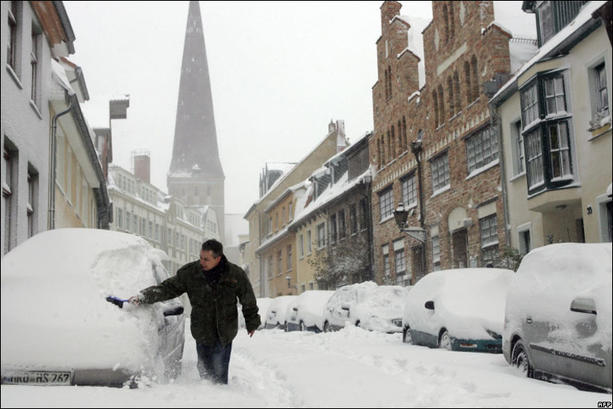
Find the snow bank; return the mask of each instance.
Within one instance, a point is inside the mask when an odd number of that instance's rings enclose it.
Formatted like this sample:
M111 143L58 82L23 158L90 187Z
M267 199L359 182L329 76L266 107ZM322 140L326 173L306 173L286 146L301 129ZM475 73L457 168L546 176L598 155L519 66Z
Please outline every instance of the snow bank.
M127 305L122 309L105 301L107 295L127 297L147 286L156 284L151 267L156 267L161 280L168 276L160 261L164 253L151 247L144 239L124 233L90 229L58 229L38 234L9 252L2 260L1 291L1 361L2 368L67 369L92 368L125 368L129 370L141 369L141 365L158 368L159 362L153 360L158 347L157 330L163 319L162 314L153 314L154 306L137 308Z
M593 355L587 351L590 345L597 344L608 346L610 352L612 337L612 243L585 244L573 243L560 243L545 246L533 250L524 257L509 290L506 307L506 322L504 337L508 339L513 331L521 327L524 317L528 315L536 322L550 322L552 329L546 342L540 345L546 346L554 339L557 349L582 354ZM591 337L583 338L577 335L577 324L591 317L570 310L571 301L579 297L589 297L595 301L597 313L595 317L597 329Z
M504 318L506 293L514 274L511 270L488 268L471 268L436 271L428 274L414 285L406 298L403 320L403 326L409 325L413 329L436 335L441 328L446 327L452 337L468 339L490 339L486 329L502 334L502 330ZM425 301L434 301L435 308L433 312L424 308Z

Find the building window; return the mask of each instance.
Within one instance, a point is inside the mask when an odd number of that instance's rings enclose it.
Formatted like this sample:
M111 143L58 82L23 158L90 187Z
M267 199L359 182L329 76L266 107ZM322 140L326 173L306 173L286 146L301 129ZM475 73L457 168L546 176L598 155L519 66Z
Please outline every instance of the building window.
M553 36L555 32L555 28L553 12L552 8L551 1L543 1L539 7L537 12L539 24L538 23L540 37L541 41L541 45L547 41Z
M459 113L461 109L461 95L459 77L457 70L454 73L453 77L454 87L455 105L455 109L457 113Z
M473 55L471 59L471 65L472 77L471 81L472 87L472 99L473 101L477 99L478 99L480 90L479 89L478 67L477 60L476 56Z
M346 237L346 227L345 210L340 210L338 214L339 230L339 239L342 239Z
M353 234L357 233L358 229L357 214L356 206L355 204L351 204L349 209L350 223L351 234Z
M380 138L377 138L377 159L378 167L381 168L382 166L382 158L381 147L381 143Z
M292 247L293 246L289 245L287 247L287 258L286 262L287 266L287 271L291 271L292 269Z
M490 163L498 159L498 146L496 134L492 131L490 125L476 132L466 139L467 159L468 170L469 174L475 170L481 168Z
M393 189L391 185L390 187L379 193L380 220L383 220L389 217L393 214Z
M486 266L491 263L493 266L497 254L498 248L497 221L496 214L479 219L480 227L481 243L482 265Z
M531 84L521 91L522 117L522 134L525 146L526 167L528 184L528 193L532 194L540 190L557 188L570 183L574 180L574 169L571 150L572 146L572 141L570 133L570 122L571 114L567 113L568 107L566 99L565 77L567 71L550 74L538 74Z
M117 208L117 227L118 229L122 229L123 227L123 223L122 210L121 208Z
M440 190L445 188L450 185L450 180L449 169L448 156L447 152L446 152L431 160L431 170L432 178L433 194Z
M390 275L391 270L389 256L389 244L388 246L387 244L382 246L383 264L383 269L384 277L388 278Z
M395 129L394 125L391 126L390 145L389 143L390 149L390 160L393 160L397 154L396 152L395 139Z
M301 233L299 236L299 240L300 256L301 260L304 256L304 237Z
M325 237L326 239L325 227L325 223L322 223L317 226L318 240L318 249L324 248L326 244Z
M444 95L442 85L438 85L438 93L439 113L439 117L440 123L441 125L444 121L445 117L444 100Z
M440 270L440 253L441 255L440 246L440 241L439 236L433 236L432 239L432 258L433 270L436 271Z
M449 23L449 19L447 5L445 4L442 9L443 17L444 31L445 39L445 43L449 42L450 36Z
M417 197L416 180L416 176L414 172L412 174L405 178L401 180L402 194L402 199L404 204L409 207L417 206Z
M440 117L438 102L438 98L437 93L435 90L433 93L433 104L435 115L435 127L438 127L441 122Z
M575 18L586 1L540 1L534 3L537 5L535 10L537 19L538 27L539 47L544 44Z
M510 124L511 130L512 156L513 158L513 175L518 175L524 173L524 154L523 137L521 133L521 121L518 120Z
M307 230L307 254L309 254L310 255L312 251L312 245L311 230Z
M398 240L393 243L394 248L394 252L395 270L397 276L404 275L406 272L406 262L405 257L404 244L403 240Z
M464 70L466 86L467 104L467 105L470 104L473 100L471 93L472 93L471 78L470 69L470 65L468 61L464 61Z
M453 81L451 76L447 76L447 86L449 113L450 117L451 117L455 114L454 97L454 92Z
M38 188L38 173L33 167L29 166L27 175L28 187L27 217L28 223L28 237L32 237L36 233L37 227L36 222L37 216Z
M408 144L406 126L406 119L404 115L402 118L402 128L403 146L405 151L408 150Z
M524 255L528 253L531 249L531 236L530 231L529 229L521 230L518 229L519 243L519 251L520 255Z
M7 42L7 63L15 74L19 75L18 69L19 55L19 48L20 44L19 37L19 33L21 24L21 15L22 1L11 1L10 7L8 9L9 38Z
M610 115L608 98L607 77L605 63L601 62L589 70L589 80L591 93L592 107L592 120L590 123L592 129L598 129L604 125L603 119L608 117L610 123Z
M35 103L38 107L40 105L39 98L39 86L40 68L39 64L42 32L33 22L32 26L31 35L31 40L32 40L30 57L31 69L31 101Z
M335 214L330 217L329 227L330 225L330 243L332 244L336 243L337 235L337 218L336 214Z
M282 272L282 250L279 250L277 253L277 273L279 276Z
M369 212L369 207L367 199L363 198L361 199L360 200L360 212L361 216L360 221L360 226L361 230L364 230L368 228Z

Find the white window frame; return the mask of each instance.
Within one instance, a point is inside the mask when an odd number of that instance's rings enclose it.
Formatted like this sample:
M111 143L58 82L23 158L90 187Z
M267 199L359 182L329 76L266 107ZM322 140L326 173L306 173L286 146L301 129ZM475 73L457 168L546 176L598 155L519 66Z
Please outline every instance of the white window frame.
M379 199L380 221L386 220L392 216L394 207L393 202L393 186L389 186L378 193Z

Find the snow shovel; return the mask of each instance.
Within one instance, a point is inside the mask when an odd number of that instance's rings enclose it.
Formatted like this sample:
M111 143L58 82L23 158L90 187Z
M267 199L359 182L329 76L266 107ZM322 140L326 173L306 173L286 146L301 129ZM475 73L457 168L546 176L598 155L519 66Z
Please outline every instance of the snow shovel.
M107 298L106 296L106 301L113 304L117 305L119 308L123 308L123 304L129 301L127 299L123 299L113 296L108 296Z

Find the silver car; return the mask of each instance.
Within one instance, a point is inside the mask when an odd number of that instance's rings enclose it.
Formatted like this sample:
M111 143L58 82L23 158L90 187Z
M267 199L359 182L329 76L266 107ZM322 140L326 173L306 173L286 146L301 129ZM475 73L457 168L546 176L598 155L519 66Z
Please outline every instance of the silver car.
M111 304L105 299L109 296L125 297L137 293L140 289L160 283L169 276L161 261L166 253L155 249L143 239L129 234L98 229L57 229L35 235L5 255L2 260L1 287L1 375L3 384L54 385L79 385L136 386L140 380L162 381L176 377L180 370L183 351L185 319L182 306L177 299L137 308L127 303Z
M525 376L555 381L561 381L585 389L611 392L612 368L612 334L611 330L612 290L611 243L586 244L564 243L549 245L535 249L524 257L508 292L503 333L503 352L507 362L519 368Z

